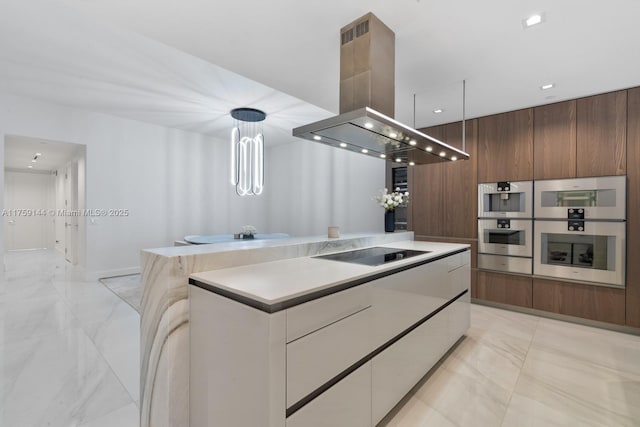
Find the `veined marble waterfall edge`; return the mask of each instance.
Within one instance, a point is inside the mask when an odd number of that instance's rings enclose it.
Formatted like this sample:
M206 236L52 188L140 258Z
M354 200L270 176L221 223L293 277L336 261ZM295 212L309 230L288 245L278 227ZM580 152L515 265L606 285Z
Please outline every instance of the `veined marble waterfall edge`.
M345 235L339 239L331 239L314 237L285 239L269 242L243 242L240 249L236 243L204 245L197 247L164 248L141 251L142 290L141 313L140 427L185 427L189 425L189 321L188 278L190 274L231 267L285 259L309 256L409 240L414 240L413 232L392 233Z

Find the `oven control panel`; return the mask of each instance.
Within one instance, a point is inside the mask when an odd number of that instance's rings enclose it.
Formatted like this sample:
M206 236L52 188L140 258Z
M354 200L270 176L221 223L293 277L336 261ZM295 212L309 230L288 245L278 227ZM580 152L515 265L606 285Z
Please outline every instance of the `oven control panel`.
M584 221L581 221L571 220L569 221L568 222L568 231L579 231L581 232L585 230L584 223Z
M567 211L567 218L570 219L575 220L579 219L580 220L584 220L585 218L585 209L581 208L569 208Z

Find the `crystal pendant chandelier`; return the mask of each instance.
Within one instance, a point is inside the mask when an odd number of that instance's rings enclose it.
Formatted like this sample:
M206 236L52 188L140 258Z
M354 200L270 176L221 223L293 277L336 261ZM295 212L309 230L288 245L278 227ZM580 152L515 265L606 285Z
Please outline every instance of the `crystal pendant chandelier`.
M262 132L262 123L267 115L262 111L250 108L236 108L231 111L231 115L234 119L234 126L231 133L231 161L230 174L231 184L235 186L237 194L241 196L252 195L259 195L263 192L264 180L264 138Z

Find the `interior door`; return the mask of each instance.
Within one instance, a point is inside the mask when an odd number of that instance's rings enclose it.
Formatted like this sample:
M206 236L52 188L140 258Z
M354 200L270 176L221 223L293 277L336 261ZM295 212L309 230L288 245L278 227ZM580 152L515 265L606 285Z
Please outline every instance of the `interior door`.
M64 218L65 230L65 259L72 264L77 264L77 246L79 230L78 191L78 166L77 162L72 162L65 168L65 214Z
M51 231L49 228L52 224L47 215L48 203L48 193L51 188L51 175L21 172L5 172L5 209L4 213L5 239L6 250L19 250L47 248Z

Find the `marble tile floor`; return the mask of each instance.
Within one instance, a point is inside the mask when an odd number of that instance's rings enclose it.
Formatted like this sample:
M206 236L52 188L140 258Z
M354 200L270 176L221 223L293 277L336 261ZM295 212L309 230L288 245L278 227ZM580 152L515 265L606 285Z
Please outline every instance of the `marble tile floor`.
M53 251L40 250L5 253L5 264L0 283L0 426L13 427L48 426L55 427L138 426L139 372L139 316L137 312L98 281L83 281L78 271L67 263L62 256Z
M472 304L471 327L467 335L429 375L425 377L380 425L387 426L640 426L640 337ZM62 257L51 251L8 252L5 256L5 269L0 284L0 426L121 427L138 427L139 371L139 314L98 281L83 281Z
M126 302L139 313L140 311L140 304L142 295L141 288L141 274L131 274L133 275L128 275L104 278L99 281L112 291Z

